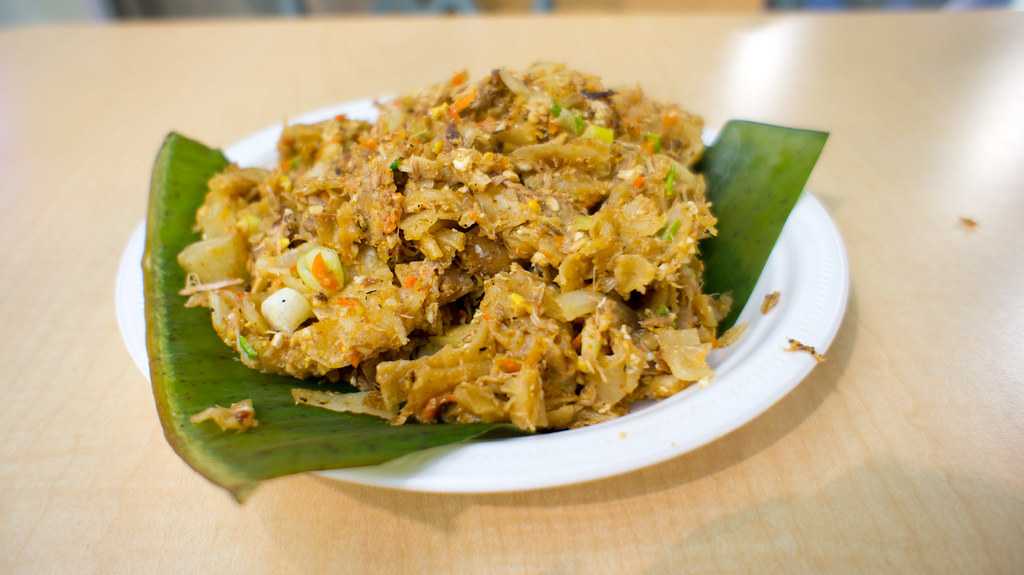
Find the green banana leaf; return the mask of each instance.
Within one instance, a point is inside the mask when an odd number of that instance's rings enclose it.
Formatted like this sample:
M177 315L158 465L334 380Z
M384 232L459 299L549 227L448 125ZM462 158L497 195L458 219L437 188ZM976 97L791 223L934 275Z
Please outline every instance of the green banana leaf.
M720 333L733 325L746 304L790 213L798 200L828 137L826 132L788 128L746 121L733 120L727 123L712 146L707 150L699 168L706 175L708 195L718 222L718 235L701 242L702 258L705 264L704 293L732 293L734 307L718 327Z
M394 426L369 415L344 414L294 405L290 392L299 382L293 378L259 373L244 366L211 328L208 309L184 307L185 297L177 294L186 279L175 258L182 248L199 238L193 230L195 213L206 193L208 179L229 163L220 152L172 132L165 140L155 162L149 202L146 249L143 260L148 348L154 395L165 436L175 451L195 470L242 501L261 480L306 471L377 464L418 450L463 441L496 429L513 429L507 424L410 425ZM222 432L213 424L194 425L190 416L214 404L225 406L248 397L253 400L259 425L246 433Z
M221 152L172 132L163 143L154 167L150 194L144 272L148 347L154 394L165 436L175 451L194 469L241 501L263 480L299 472L377 464L422 449L464 441L489 433L515 432L509 424L407 425L396 427L371 416L338 413L294 405L289 391L299 383L293 378L258 373L243 366L213 331L206 308L184 308L185 297L177 294L184 283L184 273L175 260L182 248L199 238L193 230L195 212L204 199L207 179L228 164ZM728 123L702 162L719 222L719 236L701 244L706 266L706 292L733 292L735 310L719 329L730 326L750 295L771 250L823 146L827 134L735 121ZM213 404L225 405L247 398L253 400L260 426L245 433L222 432L214 425L193 425L190 416Z

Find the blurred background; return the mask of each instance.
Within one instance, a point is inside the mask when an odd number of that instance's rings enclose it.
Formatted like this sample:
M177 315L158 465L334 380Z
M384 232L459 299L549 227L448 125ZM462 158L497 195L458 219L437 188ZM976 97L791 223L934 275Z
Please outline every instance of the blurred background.
M838 10L956 10L997 8L1024 9L1024 0L225 0L213 1L191 0L2 0L0 4L0 26L49 22L84 21L106 21L128 19L243 17L282 15L296 17L339 14L477 14L583 12L720 11L797 10L833 11Z

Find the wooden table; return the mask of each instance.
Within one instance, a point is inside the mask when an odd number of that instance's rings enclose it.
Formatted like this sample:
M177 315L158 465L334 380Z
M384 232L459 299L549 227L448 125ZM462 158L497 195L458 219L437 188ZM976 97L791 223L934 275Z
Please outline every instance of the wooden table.
M316 571L418 573L1024 572L1024 16L1004 13L803 17L561 17L543 20L352 19L348 21L213 23L41 28L0 31L0 245L3 249L0 357L0 572L95 573L307 573ZM853 281L849 311L827 360L793 393L746 427L698 451L654 467L592 484L530 493L478 496L440 496L393 492L301 476L269 482L242 508L189 469L164 442L147 383L123 348L114 317L113 281L120 250L144 211L150 164L164 133L173 128L219 146L292 114L342 100L415 88L466 65L476 75L498 65L522 66L536 59L562 60L618 83L639 82L653 94L703 113L712 127L734 116L830 130L833 135L810 185L835 217L848 245ZM960 225L960 216L977 219L976 230Z

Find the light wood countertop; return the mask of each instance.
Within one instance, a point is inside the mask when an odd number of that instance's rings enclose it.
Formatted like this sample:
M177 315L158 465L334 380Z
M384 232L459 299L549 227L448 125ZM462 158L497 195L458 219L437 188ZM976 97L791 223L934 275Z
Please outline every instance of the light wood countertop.
M913 15L499 18L494 20L372 19L32 28L0 31L0 315L6 328L0 334L0 573L269 573L352 572L425 573L1024 572L1024 65L1024 15L993 13ZM444 496L401 493L298 476L267 483L243 507L189 469L164 442L148 385L122 346L114 315L113 281L120 251L144 211L151 163L163 135L172 128L217 146L300 112L344 100L412 89L466 66L477 76L498 65L522 66L536 59L558 60L601 75L611 84L638 82L656 97L677 101L717 126L733 116L828 130L833 134L809 186L827 206L846 240L853 278L849 311L826 362L769 412L719 442L655 467L586 485L508 495ZM960 225L961 215L979 221L973 232Z

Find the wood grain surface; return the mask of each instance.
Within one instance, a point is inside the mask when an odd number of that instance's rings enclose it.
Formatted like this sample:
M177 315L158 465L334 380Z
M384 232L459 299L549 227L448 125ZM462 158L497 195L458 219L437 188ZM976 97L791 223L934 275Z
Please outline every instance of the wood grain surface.
M1024 16L1004 13L830 16L581 17L474 19L374 19L32 28L0 31L0 321L0 573L544 573L1024 573L1024 118ZM241 507L178 460L162 437L148 385L123 348L114 317L113 281L120 250L144 212L150 164L164 133L173 128L217 146L300 112L343 100L416 88L466 66L477 76L499 65L522 66L536 59L561 60L617 83L641 83L653 96L678 101L716 126L733 116L828 130L833 134L810 185L835 218L849 248L853 292L845 322L825 362L789 396L750 424L705 448L648 469L586 485L508 495L444 496L401 493L300 476L269 482ZM972 231L958 223L961 215L978 220Z

